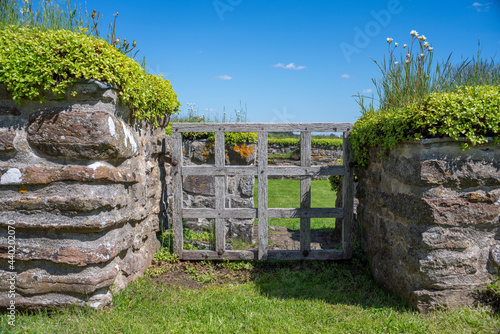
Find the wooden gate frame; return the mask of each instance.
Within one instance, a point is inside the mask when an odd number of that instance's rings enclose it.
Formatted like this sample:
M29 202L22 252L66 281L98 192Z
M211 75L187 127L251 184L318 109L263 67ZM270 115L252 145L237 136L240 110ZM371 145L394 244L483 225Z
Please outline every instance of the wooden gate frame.
M219 260L223 259L242 260L329 260L351 259L353 250L353 194L354 188L353 157L349 142L353 123L172 123L172 158L177 161L177 166L172 166L173 178L173 251L181 260ZM225 132L258 132L257 166L225 166ZM301 166L268 166L268 132L300 132ZM182 132L215 132L215 165L195 166L183 166ZM343 166L311 166L311 132L343 132ZM300 184L301 208L268 208L268 175L302 176ZM225 250L225 225L224 221L229 218L258 218L258 251L248 250ZM226 177L232 175L250 175L258 177L258 208L225 208ZM343 208L311 208L311 177L319 175L343 175ZM183 208L183 176L206 175L215 176L215 208ZM268 251L268 218L300 218L300 250L288 250ZM215 250L183 250L183 218L215 218ZM343 218L342 235L342 249L326 250L310 250L311 239L310 218L324 218Z

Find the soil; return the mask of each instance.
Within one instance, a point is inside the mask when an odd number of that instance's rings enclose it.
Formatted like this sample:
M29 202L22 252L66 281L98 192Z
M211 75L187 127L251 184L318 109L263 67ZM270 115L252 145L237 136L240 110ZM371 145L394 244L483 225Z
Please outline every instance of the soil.
M196 261L189 262L177 261L179 262L169 263L161 261L153 261L151 268L161 268L163 273L156 277L151 278L157 283L177 288L195 289L199 290L209 285L214 285L233 284L235 285L244 283L252 279L254 268L249 264L247 268L235 269L228 269L229 264L208 261L194 262Z

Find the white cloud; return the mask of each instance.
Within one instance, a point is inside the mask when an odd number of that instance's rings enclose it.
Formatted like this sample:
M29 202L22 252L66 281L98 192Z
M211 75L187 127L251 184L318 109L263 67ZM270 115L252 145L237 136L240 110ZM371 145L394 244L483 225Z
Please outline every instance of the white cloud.
M369 94L373 92L373 90L371 89L366 89L362 91L364 95L365 94Z
M342 74L341 77L345 79L349 79L353 77L352 76L348 74Z
M225 80L231 80L234 78L228 75L220 75L215 77L216 79Z
M306 66L297 66L293 63L290 63L286 65L281 63L279 63L272 66L278 68L290 69L297 70L301 70L306 68Z
M490 4L491 6L492 2L484 3L475 2L471 5L478 11L476 12L487 12L490 8Z

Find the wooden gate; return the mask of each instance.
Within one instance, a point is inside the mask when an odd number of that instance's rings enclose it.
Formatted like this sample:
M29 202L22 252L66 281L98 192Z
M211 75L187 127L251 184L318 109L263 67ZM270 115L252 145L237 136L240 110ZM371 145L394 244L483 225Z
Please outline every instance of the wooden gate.
M353 124L349 123L173 123L172 128L172 159L178 162L173 167L173 251L182 260L215 260L220 259L243 260L267 260L338 260L351 258L353 250L353 158L349 143L349 139ZM300 132L300 144L301 166L268 166L268 132ZM257 164L253 166L233 166L225 165L225 132L258 132ZM343 166L311 166L311 132L343 132ZM215 132L215 165L195 166L183 166L183 149L182 132ZM226 177L232 175L252 175L258 178L258 208L225 208ZM300 186L301 208L268 208L268 175L301 176ZM258 218L258 250L225 250L225 220L229 218ZM311 177L318 175L343 175L343 208L311 208ZM183 176L206 175L215 176L215 208L183 208ZM290 250L268 251L268 218L300 218L300 250ZM215 218L215 250L185 250L183 239L183 218ZM342 249L320 250L310 250L311 237L310 218L343 218L342 235Z

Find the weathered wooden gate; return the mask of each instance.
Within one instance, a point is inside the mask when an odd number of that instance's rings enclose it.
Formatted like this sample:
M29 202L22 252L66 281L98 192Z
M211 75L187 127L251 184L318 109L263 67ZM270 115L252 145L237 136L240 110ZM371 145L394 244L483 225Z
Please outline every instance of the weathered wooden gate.
M244 260L297 260L301 259L320 260L335 260L351 258L353 249L353 159L349 143L350 134L353 124L348 123L175 123L172 126L172 158L178 162L173 168L173 249L180 259L189 260L214 260L221 259ZM225 132L258 132L257 166L225 166ZM268 166L268 132L300 132L300 144L301 166ZM311 166L311 132L343 132L343 166ZM182 132L215 132L215 165L195 166L183 166L183 149ZM258 251L246 250L225 250L225 220L229 218L258 218ZM258 178L258 208L225 208L226 177L232 175L252 175ZM301 208L268 208L268 175L301 176L300 188ZM215 208L183 208L183 175L209 175L215 177ZM311 177L318 175L343 175L343 208L311 208ZM268 251L268 218L300 218L300 250L290 250ZM183 233L183 218L215 218L215 250L184 250ZM342 237L342 249L320 250L310 250L311 237L310 218L343 218Z

